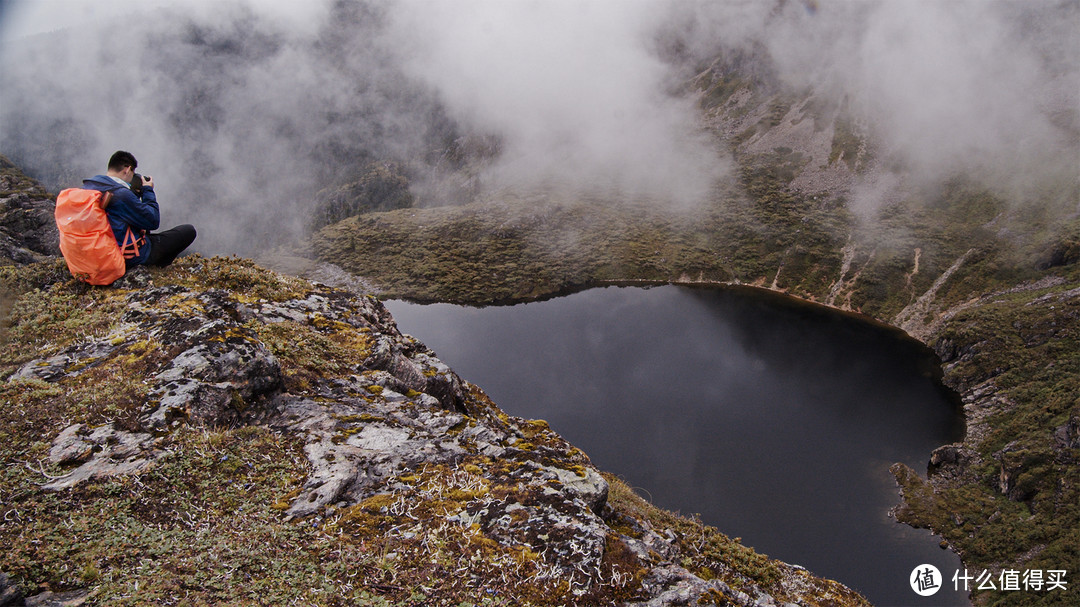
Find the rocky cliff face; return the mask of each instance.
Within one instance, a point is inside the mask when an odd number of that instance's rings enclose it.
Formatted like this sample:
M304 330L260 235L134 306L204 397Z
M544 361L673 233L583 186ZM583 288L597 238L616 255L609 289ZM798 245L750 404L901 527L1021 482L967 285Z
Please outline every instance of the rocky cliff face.
M0 198L4 202L0 208L0 258L12 263L24 264L42 260L44 256L59 255L59 238L50 205L41 203L46 196L44 188L28 177L7 159L0 155Z
M28 180L5 177L4 218L19 217L4 228L2 282L5 286L0 427L5 472L0 482L0 536L6 549L0 568L36 604L58 598L95 604L237 603L284 604L634 604L861 605L864 599L841 585L754 553L710 527L653 508L539 421L511 418L422 344L398 331L386 309L373 296L276 274L243 259L188 256L166 269L137 269L110 288L90 288L71 280L61 260L49 254L51 202Z

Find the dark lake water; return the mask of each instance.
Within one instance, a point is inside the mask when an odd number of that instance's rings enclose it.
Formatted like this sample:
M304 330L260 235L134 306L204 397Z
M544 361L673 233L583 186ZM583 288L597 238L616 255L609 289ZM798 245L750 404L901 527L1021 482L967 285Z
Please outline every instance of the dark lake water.
M651 288L600 288L542 302L488 308L386 302L401 329L428 345L462 377L482 387L506 413L548 421L553 429L587 453L598 468L618 474L656 505L686 514L700 514L703 521L763 553L850 585L879 605L966 605L966 593L953 592L951 579L961 562L929 533L897 523L886 514L898 501L898 490L887 467L900 461L923 473L931 450L961 437L962 423L957 406L931 376L936 364L928 350L890 330L850 316L759 291L666 286ZM935 565L945 576L944 588L934 596L918 597L908 583L914 568L925 563Z

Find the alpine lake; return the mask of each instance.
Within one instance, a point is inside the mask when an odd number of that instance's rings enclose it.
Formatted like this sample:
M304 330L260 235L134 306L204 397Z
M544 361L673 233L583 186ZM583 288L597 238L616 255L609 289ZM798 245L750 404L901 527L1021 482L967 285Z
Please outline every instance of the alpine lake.
M939 383L940 363L929 349L897 330L860 317L757 288L663 286L601 287L543 301L507 306L478 307L386 301L401 330L419 339L464 378L482 388L509 415L546 420L553 429L587 454L599 469L617 474L654 505L700 519L757 551L839 581L859 591L876 605L969 605L967 593L954 591L953 574L963 568L958 557L928 532L898 523L888 513L899 501L899 491L888 467L898 461L924 473L933 448L961 439L964 425L957 397ZM926 563L941 571L941 589L932 596L918 596L911 580Z

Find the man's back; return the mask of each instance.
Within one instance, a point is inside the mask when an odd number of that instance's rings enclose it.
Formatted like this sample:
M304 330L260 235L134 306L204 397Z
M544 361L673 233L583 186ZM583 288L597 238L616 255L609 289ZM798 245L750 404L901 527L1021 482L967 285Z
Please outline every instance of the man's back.
M157 229L160 223L160 215L159 208L153 188L143 188L141 197L137 195L125 184L107 175L98 175L84 181L84 188L113 193L113 200L106 210L110 224L119 246L123 247L128 228L138 237L145 231ZM147 262L149 247L144 247L137 255L128 261L128 266Z

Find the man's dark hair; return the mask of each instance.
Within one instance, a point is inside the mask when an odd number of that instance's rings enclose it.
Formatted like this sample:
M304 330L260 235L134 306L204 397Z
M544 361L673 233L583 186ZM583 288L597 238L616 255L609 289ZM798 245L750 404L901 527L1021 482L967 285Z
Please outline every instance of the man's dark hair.
M130 153L122 150L114 153L111 157L108 164L108 169L118 171L130 166L132 169L137 168L137 159Z

